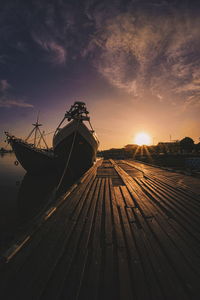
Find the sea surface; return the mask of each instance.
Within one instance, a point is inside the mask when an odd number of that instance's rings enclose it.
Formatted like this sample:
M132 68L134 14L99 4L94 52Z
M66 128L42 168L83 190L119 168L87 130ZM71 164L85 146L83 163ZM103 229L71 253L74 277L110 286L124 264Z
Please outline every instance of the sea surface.
M26 229L35 218L47 207L49 202L52 197L52 194L55 189L57 178L55 178L55 174L48 174L37 176L27 174L20 164L16 165L16 158L14 153L8 153L4 154L0 154L0 226L0 251L5 248L15 239L17 234Z

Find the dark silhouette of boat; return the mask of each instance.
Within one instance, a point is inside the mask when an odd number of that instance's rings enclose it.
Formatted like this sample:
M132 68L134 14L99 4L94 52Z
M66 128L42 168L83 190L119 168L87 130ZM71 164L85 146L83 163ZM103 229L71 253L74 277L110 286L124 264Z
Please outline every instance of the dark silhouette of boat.
M63 119L56 130L53 139L53 146L54 154L56 157L56 164L60 170L64 167L66 172L68 172L69 176L75 178L81 175L92 166L96 158L97 151L99 142L90 122L89 113L86 108L85 103L81 102L75 102L71 107L69 111L67 111ZM69 121L65 127L61 127L65 120ZM88 122L90 129L84 124L84 121Z
M11 146L15 154L17 159L16 164L19 162L26 171L30 173L36 174L55 169L55 161L53 152L49 149L47 144L44 138L44 132L41 132L40 127L43 124L39 124L37 116L37 121L33 124L33 128L25 140L16 137L12 135L7 132L5 132L8 142ZM34 137L34 142L32 143L28 142L33 135ZM40 148L42 140L46 148Z
M86 108L85 103L76 101L66 113L56 130L53 139L53 149L49 150L44 138L44 133L41 132L40 127L43 124L39 124L37 119L33 129L25 140L19 139L5 131L7 139L16 155L17 159L26 171L30 173L39 173L54 170L60 171L66 175L66 174L75 179L80 176L91 167L95 160L99 142L90 122L89 113ZM38 147L37 138L39 134L39 140L44 142L46 149L42 149ZM34 134L34 144L28 143L28 139ZM69 122L63 127L61 127L66 120ZM88 122L90 129L83 123Z

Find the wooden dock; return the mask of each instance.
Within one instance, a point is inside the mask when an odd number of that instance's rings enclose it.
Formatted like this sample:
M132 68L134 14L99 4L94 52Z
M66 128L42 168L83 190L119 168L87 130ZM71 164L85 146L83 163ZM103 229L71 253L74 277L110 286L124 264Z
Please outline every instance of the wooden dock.
M105 160L91 168L80 181L62 200L58 207L52 207L45 216L41 226L14 248L8 251L0 268L0 287L2 300L23 299L31 300L62 299L75 300L73 299L101 300L106 299L127 300L131 299L142 300L200 299L200 192L199 179L163 170L132 161L121 161Z

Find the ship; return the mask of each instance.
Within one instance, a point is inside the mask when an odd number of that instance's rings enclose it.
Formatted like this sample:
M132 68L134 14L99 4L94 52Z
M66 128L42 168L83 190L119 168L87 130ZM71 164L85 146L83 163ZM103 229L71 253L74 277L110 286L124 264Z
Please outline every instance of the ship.
M84 102L74 102L69 111L67 111L55 131L53 138L53 148L49 149L44 137L44 132L42 133L40 129L41 124L38 121L33 124L34 127L26 139L20 139L6 132L5 132L8 142L11 146L16 156L17 160L28 173L37 174L52 171L57 171L64 175L75 179L79 177L91 167L95 161L99 143L99 141L93 128L90 121L89 113ZM39 142L37 142L37 138L45 144L46 148L39 147ZM34 143L30 143L29 140L32 135L34 135ZM66 125L63 124L67 121Z
M8 132L5 132L7 142L11 145L13 151L17 159L14 164L18 165L19 162L23 168L29 173L34 174L38 174L46 172L55 170L55 158L52 150L48 146L45 140L44 135L44 130L42 133L39 127L43 125L38 122L39 115L38 113L37 121L32 124L33 128L26 138L24 139L19 138L13 135ZM45 146L46 147L41 147L41 140Z
M84 102L75 102L71 107L69 111L67 111L59 125L56 129L53 139L53 150L56 157L56 166L62 171L64 166L64 174L68 173L70 177L74 178L74 179L81 175L91 167L95 161L99 144L99 141L90 121L89 113ZM62 127L65 121L68 123L63 127ZM87 127L85 123L89 124Z

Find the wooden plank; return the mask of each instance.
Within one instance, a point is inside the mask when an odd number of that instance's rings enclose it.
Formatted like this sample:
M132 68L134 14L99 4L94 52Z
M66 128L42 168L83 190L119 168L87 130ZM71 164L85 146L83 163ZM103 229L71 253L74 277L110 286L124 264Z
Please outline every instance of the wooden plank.
M198 223L200 215L197 210L197 209L192 207L190 202L189 204L188 202L188 198L185 202L183 197L181 198L176 194L171 192L166 188L164 188L156 183L155 181L151 181L150 183L149 179L147 184L158 194L164 197L169 205L174 208L173 209L173 210L176 209L181 212L186 213L187 213L188 217L192 217L192 219Z
M168 221L167 219L163 218L163 214L157 214L156 213L155 218L158 222L164 232L164 234L162 235L169 237L170 239L176 247L178 252L181 252L182 258L184 258L190 265L190 269L193 270L198 273L200 269L200 256L198 250L194 249L191 253L191 245L193 244L187 244L183 238L181 238L181 228L179 228L179 234L177 234L177 233ZM148 203L148 210L149 208L152 212L152 203ZM188 235L189 241L191 241L192 242L190 237ZM197 246L197 245L198 244L194 245ZM171 246L170 249L172 248ZM196 251L196 256L195 254Z
M168 270L167 274L171 274L170 277L170 280L167 278L165 278L167 283L168 280L168 284L171 282L171 288L174 288L174 282L176 281L178 285L176 285L180 287L179 288L178 292L180 292L181 288L181 286L180 282L177 281L178 279L175 275L173 271L173 268L172 270L170 264L169 266L161 250L162 249L158 247L157 250L157 252L159 248L160 256L161 261L165 262L165 268L169 269ZM141 201L142 197L138 198L136 193L135 192L135 185L133 190L130 185L131 179L127 180L128 176L127 175L125 179L124 177L124 181L126 181L129 190L133 195L135 199L136 197L139 209L141 212L143 216L144 213L144 217L148 215L149 214L148 211L145 210L144 202ZM124 173L118 167L117 169L123 178ZM155 247L156 243L157 242L152 240L152 244L151 242L152 247ZM165 289L165 293L169 292L168 291L167 286L164 285L163 288ZM165 240L166 237L162 235L160 235L159 238L163 238ZM149 226L145 226L145 229L148 230ZM153 238L152 233L151 235L148 235ZM185 266L188 272L188 269L185 264ZM162 279L161 283L165 282ZM146 222L143 222L143 224L146 224ZM173 281L172 282L171 279L172 277L173 279ZM176 291L173 292L176 294ZM170 243L170 247L172 246ZM150 231L149 231L150 233L152 232ZM153 256L154 255L150 256L153 257ZM153 261L156 262L156 261L157 260ZM155 234L156 230L154 233ZM191 284L191 279L190 282ZM180 296L179 293L178 295ZM187 279L189 279L188 277ZM164 273L163 274L164 276Z
M131 225L130 225L132 233L134 237L136 247L138 252L139 258L141 261L142 269L144 273L144 280L142 280L143 284L139 283L137 283L138 279L136 281L136 287L139 288L138 295L141 290L141 295L143 299L164 299L164 295L158 279L157 277L157 273L159 269L155 269L155 266L152 260L151 250L146 242L146 235L143 228L141 222L139 227L135 221L135 223L131 222ZM135 273L136 279L137 277L137 273L139 272L135 272L135 268L133 268L133 272ZM140 299L140 294L137 298ZM138 210L137 208L133 211Z
M94 224L93 233L93 237L91 242L92 244L93 249L102 247L102 225L103 207L104 195L105 183L105 179L101 179L101 187L99 191L98 200L96 210L96 216Z
M159 288L152 278L152 273L149 269L149 263L147 266L146 271L146 275L143 267L141 257L137 248L135 239L136 235L136 231L139 231L139 236L141 236L141 232L136 225L133 232L131 229L131 225L133 222L134 217L133 210L129 207L128 211L133 213L127 215L127 209L120 206L120 213L121 225L123 229L124 233L125 241L125 245L127 253L129 270L133 296L137 299L147 299L150 293L150 289L149 287L154 285L154 295L161 296ZM149 271L151 272L150 280L151 277L151 282L149 285L146 276ZM141 246L144 247L144 245ZM122 193L121 196L122 198ZM130 223L131 220L131 224Z
M140 163L140 162L133 161L129 164L133 165L134 168L137 167L141 169L141 168L146 172L154 177L155 180L164 183L164 184L169 186L172 187L178 191L183 195L184 194L189 196L196 200L199 204L199 197L189 186L181 184L183 185L179 186L177 183L180 178L182 179L184 177L190 180L191 180L191 177L185 176L181 174L177 173L176 174L168 171L164 170L158 166L150 166L147 164ZM195 179L193 178L192 178L193 180Z
M125 187L127 186L121 186L120 188L122 192L123 197L127 207L135 207L135 204L133 200L128 192L127 188Z
M131 268L131 274L133 289L134 296L138 299L146 299L150 297L149 295L151 294L157 299L162 299L163 295L157 282L155 275L147 257L148 257L148 250L146 253L145 249L144 242L141 238L141 230L137 227L136 223L131 222L135 227L133 232L131 235L130 228L130 223L127 217L125 209L122 207L120 207L121 216L123 224L124 229L124 233L126 237L127 249L129 252L129 261ZM137 244L133 240L133 236L137 237ZM140 261L140 256L143 263L143 265L139 263ZM134 219L131 217L131 221ZM118 197L119 199L119 194ZM144 288L145 285L145 290Z
M101 299L116 299L117 295L116 290L117 279L116 281L115 271L118 269L114 266L117 262L117 257L115 260L114 255L114 245L111 245L105 244L104 255L104 266L102 269L102 286L101 284L102 290L101 295Z
M71 223L74 224L68 230L66 227L66 238L65 243L62 244L62 252L59 251L60 255L58 256L57 260L54 260L54 266L52 270L47 279L45 278L46 282L48 279L48 283L44 285L44 289L39 289L43 291L42 299L49 299L49 297L53 297L53 299L57 299L62 292L63 286L72 266L74 260L76 255L80 248L78 247L80 240L83 228L84 228L85 222L90 205L94 195L97 195L99 190L100 182L99 180L95 179L88 194L85 195L85 200L82 202L88 202L83 205L79 207L79 209L75 212L77 216ZM84 251L84 255L88 254ZM84 262L85 265L85 259Z
M199 232L199 228L196 223L194 223L192 218L190 217L189 219L182 211L175 209L173 209L173 205L172 207L169 202L165 202L167 201L163 195L162 195L153 188L146 182L144 182L143 190L144 188L148 195L151 195L151 199L160 206L167 215L172 218L178 222L192 235L196 234L195 235L195 238L197 238L200 240ZM146 189L145 187L146 185Z
M89 246L90 246L88 267L87 270L85 278L82 285L81 290L80 299L84 299L88 297L88 290L91 297L91 299L98 299L99 297L100 289L101 273L103 256L102 249L102 223L103 209L104 193L105 183L105 179L103 179L101 183L101 187L99 191L94 221L93 226L93 231L91 236L91 240Z
M185 285L184 285L187 289L189 293L191 293L190 292L195 294L198 289L198 280L193 270L192 266L188 266L188 256L184 257L179 248L174 245L169 237L169 232L164 232L164 230L163 229L167 227L167 222L163 221L163 219L158 215L156 215L155 219L148 223L159 240L161 249L163 251L170 261L170 264L174 267L175 267L178 272L179 276L180 279L181 277L184 283L185 281ZM151 206L149 205L145 207L145 203L144 201L144 205L140 204L144 212L147 214L149 209L151 212ZM159 223L163 222L162 223L163 227L160 227L156 220L159 219ZM135 187L134 185L134 189L136 189ZM186 260L187 257L187 262ZM173 286L173 281L172 284Z
M154 267L156 264L154 260L151 264L151 260L152 262L151 248L147 247L146 239L145 234L142 228L140 220L140 215L137 214L138 209L129 209L128 211L132 210L132 214L126 215L124 208L120 208L126 236L127 244L127 248L130 248L130 255L132 263L132 275L133 279L134 293L138 299L147 299L152 294L152 298L161 299L163 298L163 294L158 281ZM131 232L130 229L130 222L131 224ZM134 243L132 236L134 236ZM127 216L129 216L129 221L127 217ZM139 263L141 260L141 266ZM135 222L132 220L135 219ZM147 287L144 289L143 287Z
M107 177L106 179L105 186L105 193L104 197L105 205L105 220L104 227L105 225L104 233L105 231L104 246L104 260L103 277L102 288L103 286L103 291L102 295L104 299L109 298L107 299L112 299L116 298L115 288L116 284L114 272L116 271L116 269L114 265L117 261L114 261L114 231L113 233L114 227L114 222L112 218L113 217L111 197L110 194L111 190L110 189L111 179L110 181Z
M160 209L160 204L159 200L157 201L154 197L153 202L149 197L149 201L151 201L152 205L154 205L158 211L159 214L161 215L162 219L167 221L167 224L170 224L171 228L170 229L167 225L167 231L171 232L172 231L170 230L175 231L175 236L177 236L177 239L181 238L190 250L192 247L194 253L198 256L199 256L199 244L198 240L188 233L188 231L178 223L177 224L176 220L170 217L169 218L167 213L167 216L164 210ZM146 192L146 191L144 188L144 184L142 180L135 179L135 180L143 191ZM149 195L148 191L147 190L147 195ZM182 248L181 246L181 249L184 249L184 247Z
M76 248L77 249L71 269L69 274L65 277L65 281L62 287L61 298L75 299L79 296L80 291L85 270L86 262L88 255L88 249L89 243L91 236L92 229L94 222L95 210L98 202L99 188L101 191L101 182L102 181L98 182L90 198L88 195L87 201L89 205L87 214L84 221L84 226L82 226L82 222L78 222L80 226L76 225L76 230L74 231L73 236L75 244L70 244L70 248L74 253ZM72 256L72 253L69 254L69 260ZM79 236L79 240L78 242L77 236ZM101 180L104 181L104 179Z
M117 226L115 229L116 235L120 234L120 239L121 247L117 249L117 254L118 262L117 260L118 266L118 273L119 287L119 291L120 299L133 299L132 284L131 285L129 266L127 254L126 245L123 234L123 230L121 225L120 216L118 215L117 219L116 216L116 212L114 215L115 220L114 221ZM119 187L115 187L114 189L115 197L119 199L120 195L121 195ZM116 209L116 206L113 206L114 209ZM122 200L123 199L119 200L121 202ZM120 208L121 207L117 208L120 209Z
M113 244L113 239L112 235L113 227L112 221L111 204L110 193L109 180L110 179L106 178L105 183L105 195L104 199L105 203L105 241L106 245L107 245L111 246L109 245Z
M177 201L181 206L185 206L187 210L191 210L191 213L197 215L197 217L200 217L199 211L200 207L200 202L195 202L191 196L180 193L176 188L173 188L168 185L164 185L166 184L157 180L151 180L153 184L167 195L169 195L171 199Z
M146 248L146 254L150 262L153 269L153 273L157 282L157 286L162 288L162 293L169 299L174 295L180 296L185 293L181 287L180 283L176 276L176 275L171 267L168 262L161 249L157 239L150 229L149 224L153 221L147 222L144 217L147 213L145 210L143 215L139 209L134 209L135 213L136 213L142 228L140 235L142 236L144 246L142 247ZM151 291L153 296L155 293L155 289Z
M89 249L86 270L83 279L81 283L80 292L78 298L79 300L83 299L84 300L90 298L95 300L97 299L101 299L100 296L101 295L100 282L102 263L102 249L98 247L94 248L96 249L91 248Z
M116 204L118 207L126 205L126 202L125 204L124 199L122 196L121 198L121 194L119 186L115 186L114 188L115 198Z
M112 205L113 219L113 227L114 225L113 232L114 238L116 241L117 248L119 248L119 249L124 247L124 241L122 229L120 223L119 215L118 210L119 207L117 203L117 197L115 197L116 193L118 189L117 188L112 186L110 182L111 198ZM119 200L120 202L120 199Z

